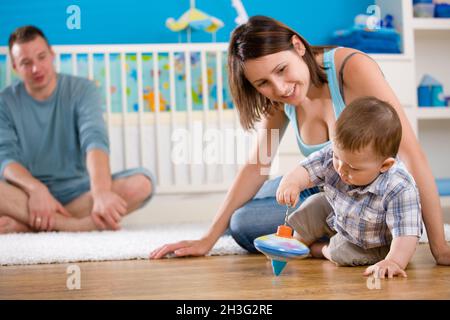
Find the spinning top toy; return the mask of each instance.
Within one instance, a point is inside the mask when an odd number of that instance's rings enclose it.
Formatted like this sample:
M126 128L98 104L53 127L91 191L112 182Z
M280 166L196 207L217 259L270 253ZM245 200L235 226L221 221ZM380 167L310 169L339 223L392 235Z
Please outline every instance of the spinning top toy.
M273 272L277 277L281 273L289 260L294 259L298 259L306 257L310 252L307 246L292 236L292 228L287 225L287 218L289 210L288 206L286 213L284 225L278 226L277 233L266 235L259 237L254 240L254 245L258 251L262 252L271 261Z

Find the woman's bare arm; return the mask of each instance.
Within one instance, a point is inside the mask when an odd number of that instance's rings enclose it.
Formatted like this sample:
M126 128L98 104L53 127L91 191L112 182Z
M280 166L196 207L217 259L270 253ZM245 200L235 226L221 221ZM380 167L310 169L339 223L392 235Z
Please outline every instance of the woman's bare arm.
M199 240L194 240L182 241L165 245L155 250L150 254L150 258L158 259L173 251L177 256L196 255L205 255L214 245L227 228L232 215L236 210L252 199L267 179L271 163L277 151L279 141L275 141L272 149L271 130L278 130L278 136L280 140L284 133L288 122L282 110L276 110L273 115L263 119L258 130L258 140L257 147L252 153L246 164L240 169L222 204L217 212L209 229L205 235Z

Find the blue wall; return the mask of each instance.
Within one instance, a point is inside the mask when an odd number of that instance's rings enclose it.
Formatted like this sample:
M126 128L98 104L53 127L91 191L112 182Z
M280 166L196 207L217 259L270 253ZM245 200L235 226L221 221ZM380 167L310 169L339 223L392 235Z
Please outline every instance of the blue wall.
M55 0L0 0L0 45L6 45L9 34L17 27L26 24L33 24L43 29L52 44L99 44L122 43L169 43L178 42L179 36L165 27L165 22L168 17L173 17L177 19L189 8L189 0ZM326 44L333 30L349 27L352 23L355 15L361 13L365 13L368 6L375 2L371 0L321 0L317 1L303 0L242 0L249 15L263 14L271 16L282 21L297 30L313 44ZM226 25L217 32L217 41L222 42L228 41L230 33L236 25L234 21L237 13L231 5L231 0L196 0L196 7L222 20ZM78 5L81 10L81 30L69 30L66 26L66 21L69 16L65 11L69 5ZM210 42L212 38L210 34L195 32L192 37L192 42Z

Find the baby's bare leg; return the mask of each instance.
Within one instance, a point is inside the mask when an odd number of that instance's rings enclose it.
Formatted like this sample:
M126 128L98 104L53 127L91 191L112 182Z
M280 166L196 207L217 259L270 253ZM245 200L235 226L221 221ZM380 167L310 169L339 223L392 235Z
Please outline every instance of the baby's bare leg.
M294 231L294 233L293 237L295 238L304 244L310 249L310 253L312 257L317 258L322 258L326 257L328 259L323 253L323 248L327 246L328 242L315 241L311 242L312 241L307 241L300 236L300 234Z

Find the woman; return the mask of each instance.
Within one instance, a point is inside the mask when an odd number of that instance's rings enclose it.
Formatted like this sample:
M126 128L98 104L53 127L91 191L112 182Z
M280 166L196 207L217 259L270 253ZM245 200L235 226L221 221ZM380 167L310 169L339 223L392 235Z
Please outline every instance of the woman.
M246 129L252 129L257 121L264 130L260 130L259 136L260 146L267 155L276 155L276 150L271 149L270 129L278 129L281 137L288 123L292 124L295 129L300 150L306 156L328 144L334 133L334 123L345 105L362 96L373 96L388 102L394 106L402 122L403 134L400 150L400 156L415 179L420 191L423 217L430 242L431 250L438 264L450 265L450 248L445 240L441 208L436 185L426 158L413 132L400 103L385 79L377 64L368 56L356 50L347 48L312 47L295 31L273 19L261 16L255 16L234 31L230 41L228 56L229 82L232 96L240 114L241 125ZM162 246L151 253L150 258L159 258L171 252L178 256L205 255L228 227L235 240L248 251L255 252L252 240L261 235L271 233L284 221L285 208L277 204L275 195L280 179L268 180L265 171L270 164L257 162L259 150L255 150L253 156L237 175L209 230L200 240L182 241ZM301 193L300 202L318 190L310 190Z

